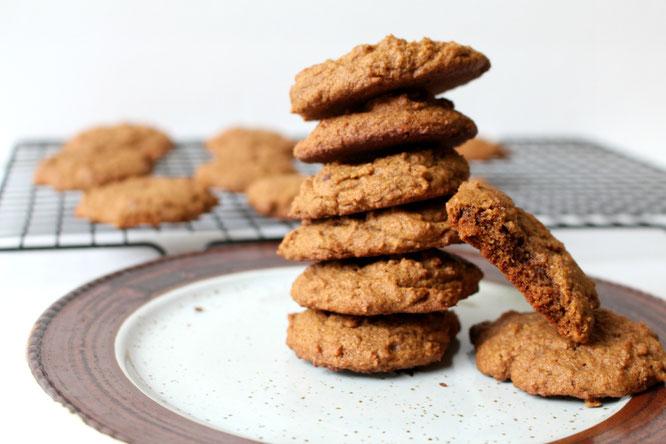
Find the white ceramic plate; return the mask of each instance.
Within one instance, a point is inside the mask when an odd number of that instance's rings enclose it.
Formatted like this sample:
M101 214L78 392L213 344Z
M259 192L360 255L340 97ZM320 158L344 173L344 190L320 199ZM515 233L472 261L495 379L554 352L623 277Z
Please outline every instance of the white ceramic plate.
M469 327L477 322L496 318L505 310L531 311L521 295L509 287L483 281L479 293L460 303L455 309L461 320L462 330L447 363L420 371L379 376L360 376L317 368L297 358L285 344L287 313L302 310L289 298L289 287L303 267L285 267L224 275L175 289L145 304L123 323L115 342L116 359L128 378L145 394L163 406L192 420L227 433L261 441L290 442L543 442L565 437L586 429L610 417L624 406L628 399L605 403L602 408L586 408L581 401L565 399L543 399L525 394L508 383L501 383L478 372L468 334Z

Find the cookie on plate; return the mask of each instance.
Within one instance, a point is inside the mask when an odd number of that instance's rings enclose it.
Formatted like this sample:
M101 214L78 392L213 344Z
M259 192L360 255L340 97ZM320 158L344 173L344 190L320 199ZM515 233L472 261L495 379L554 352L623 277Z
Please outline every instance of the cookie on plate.
M295 141L285 137L279 133L265 129L255 128L234 127L225 130L216 135L205 142L205 146L215 155L224 155L227 157L236 154L242 159L250 152L265 150L278 152L290 155L295 145Z
M365 163L327 163L317 174L306 179L292 205L290 215L302 219L315 219L364 212L434 198L453 193L463 181L469 177L469 167L466 161L452 149L439 149L435 148L390 154Z
M217 198L206 188L187 178L156 177L152 176L129 179L90 190L86 192L76 209L76 215L94 222L108 223L120 228L126 228L144 224L156 226L163 222L179 222L193 220L215 206L218 202Z
M445 99L435 99L428 96L412 94L402 94L377 98L355 113L324 119L317 126L305 139L297 143L294 149L294 156L305 162L327 162L341 160L401 144L437 142L446 147L454 147L475 136L478 130L472 120L453 109L453 104Z
M359 373L378 373L418 367L441 361L449 344L460 329L459 321L453 311L425 314L405 314L371 317L362 317L336 314L312 310L289 315L289 325L287 335L287 344L300 358L308 361L317 366L325 367L335 371L346 370Z
M50 185L58 191L79 189L83 190L136 176L142 176L150 173L153 167L153 162L144 154L140 151L136 150L108 148L100 148L93 150L62 150L53 155L41 161L34 175L34 183L40 185Z
M554 238L548 229L532 215L517 207L507 195L485 182L474 180L462 184L457 192L446 204L449 222L456 230L462 240L479 249L482 255L501 270L510 282L520 290L532 306L555 325L560 334L578 343L585 343L589 339L594 323L594 312L599 304L594 282L582 271L561 242Z
M443 311L455 305L459 301L478 291L478 285L483 273L473 264L453 255L435 249L403 255L368 259L323 262L311 265L296 279L291 288L291 295L298 304L304 307L344 314L368 316L399 313L423 313Z
M470 331L470 337L476 349L476 363L480 371L499 380L511 380L515 386L531 394L543 396L569 396L593 402L608 397L620 397L642 391L653 385L666 380L666 354L655 334L645 326L605 309L599 309L596 314L595 326L587 344L574 344L558 335L556 330L543 317L536 313L507 312L495 321L475 325Z
M271 150L251 150L241 153L219 151L210 162L200 165L195 174L196 180L206 186L219 188L234 192L244 192L252 182L262 178L276 175L291 174L296 172L293 163L293 158L290 152Z
M96 152L100 150L114 149L129 149L139 151L152 160L156 160L162 157L173 147L173 143L165 133L153 127L142 125L125 123L116 125L94 127L81 132L65 143L62 150L69 151L91 151Z
M495 158L504 158L508 156L508 152L505 147L498 143L491 142L485 139L479 138L478 137L467 141L461 145L456 147L456 151L469 161L483 161Z
M397 254L439 247L460 242L457 234L448 223L444 199L435 199L401 206L346 216L304 222L285 236L278 248L278 254L286 259L296 261L316 261Z
M302 183L305 177L299 174L295 173L293 174L275 175L258 179L250 184L246 191L246 196L249 204L260 214L265 216L285 219L289 218L289 211L292 201L299 192Z
M490 68L490 62L484 55L467 46L452 42L436 42L426 38L419 41L411 42L389 35L377 44L356 46L352 51L336 60L329 60L305 69L298 73L290 92L292 112L299 114L306 120L314 120L341 114L347 109L374 97L396 90L413 89L424 89L436 94L464 84L478 77Z

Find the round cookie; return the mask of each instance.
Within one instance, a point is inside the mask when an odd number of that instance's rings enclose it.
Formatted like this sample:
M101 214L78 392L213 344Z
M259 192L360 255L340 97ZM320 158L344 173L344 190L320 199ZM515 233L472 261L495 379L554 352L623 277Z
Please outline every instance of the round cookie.
M569 396L593 402L606 397L620 397L642 391L653 385L666 380L666 354L655 334L645 326L605 309L596 311L595 327L587 344L574 344L558 335L556 330L538 313L519 313L511 311L504 314L497 320L476 325L470 330L470 337L476 349L476 363L480 371L499 380L511 380L515 386L533 395L548 396Z
M352 215L319 220L306 221L285 236L278 248L278 254L286 259L296 261L316 261L397 254L445 246L460 241L456 233L448 223L444 199L435 199L391 208Z
M296 279L291 288L291 295L298 304L304 307L343 314L367 316L401 313L423 313L443 311L455 305L459 301L478 291L478 284L482 276L481 271L474 265L458 257L439 250L426 250L426 251L399 256L339 261L323 262L311 265Z
M434 95L466 83L478 77L490 68L490 62L485 56L469 47L453 42L436 42L426 38L419 41L411 42L389 35L375 45L358 45L349 53L336 60L330 60L305 69L298 73L290 92L292 112L299 114L306 120L314 120L341 114L348 108L390 91L406 89L426 89Z
M217 198L206 188L198 184L189 178L182 178L160 177L151 176L131 179L92 189L86 192L76 209L76 215L93 221L112 224L119 228L127 228L143 224L158 225L163 222L180 222L196 219L199 215L208 211L218 203Z
M483 181L474 180L462 184L457 192L446 204L449 222L456 230L462 240L480 250L481 254L499 269L515 287L521 291L529 303L556 326L560 334L578 343L583 343L588 340L594 323L594 312L599 304L594 282L585 275L560 241L554 238L550 231L532 215L517 207L507 195Z
M299 174L286 174L282 175L276 175L258 179L250 184L246 191L246 196L249 204L260 214L270 217L275 217L285 219L289 218L288 214L292 201L299 192L302 183L305 177Z
M483 161L495 158L504 158L508 156L508 151L500 144L491 142L487 140L477 137L466 142L460 146L456 147L456 151L469 161Z
M261 150L250 150L242 152L224 151L218 151L213 160L200 166L195 173L196 180L206 186L217 187L234 192L244 192L251 183L259 179L269 176L296 173L291 152L261 149Z
M153 165L152 161L140 151L125 149L99 148L93 151L85 150L81 151L69 150L61 150L52 156L41 161L34 175L34 183L40 185L49 185L60 191L78 189L83 190L132 177L145 175L151 172Z
M173 147L173 143L165 133L148 126L124 123L116 125L95 127L81 132L68 141L62 148L66 151L95 151L110 149L127 149L138 150L152 160L156 160L162 157Z
M283 154L289 154L290 157L296 141L287 138L276 132L264 129L254 128L233 127L225 130L206 141L205 145L213 154L229 156L236 154L242 159L250 152L260 150L277 151Z
M453 109L453 104L445 99L436 99L414 95L403 94L395 96L380 97L367 104L364 109L350 114L324 119L317 126L305 139L297 143L294 149L294 156L305 162L327 162L346 159L354 156L403 144L437 142L446 147L454 147L475 136L478 130L472 120Z
M335 371L346 370L359 373L380 373L422 366L441 361L450 342L461 328L459 322L453 311L427 314L407 314L373 317L361 317L335 314L312 310L289 315L289 325L287 335L287 344L300 358L308 361L317 366L325 367Z
M455 192L460 184L469 177L469 167L466 161L452 149L434 149L402 152L375 159L366 163L327 163L317 174L306 179L292 205L290 215L302 219L315 219L364 212L442 196Z

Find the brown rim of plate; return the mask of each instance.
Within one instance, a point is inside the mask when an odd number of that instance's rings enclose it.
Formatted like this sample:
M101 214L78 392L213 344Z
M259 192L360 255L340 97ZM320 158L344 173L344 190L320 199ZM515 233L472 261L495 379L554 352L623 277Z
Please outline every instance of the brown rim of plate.
M253 242L223 246L202 252L162 258L109 274L82 286L63 297L46 310L34 325L28 344L28 360L31 371L42 388L54 399L82 418L85 423L103 433L122 441L152 443L207 442L240 443L253 441L202 425L161 406L140 391L124 374L115 358L115 339L120 326L139 307L170 290L200 280L241 271L292 265L275 254L277 242ZM557 441L558 443L595 442L659 442L666 424L666 387L659 385L632 398L619 412L593 427ZM666 336L666 303L643 292L595 278L603 305L637 320L643 321L662 338ZM508 285L505 279L477 254L462 246L446 248L473 262L483 270L487 280ZM76 329L63 328L76 324Z

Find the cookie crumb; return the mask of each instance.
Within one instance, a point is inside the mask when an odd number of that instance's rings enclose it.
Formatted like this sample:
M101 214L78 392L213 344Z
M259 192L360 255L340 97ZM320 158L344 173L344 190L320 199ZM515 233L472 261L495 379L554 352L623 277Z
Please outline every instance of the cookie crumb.
M444 388L448 387L448 384L444 383L445 382L441 382L438 384L440 387L444 387Z
M197 312L203 312L204 310L204 308L200 306L196 306L195 308L194 306L194 311Z

